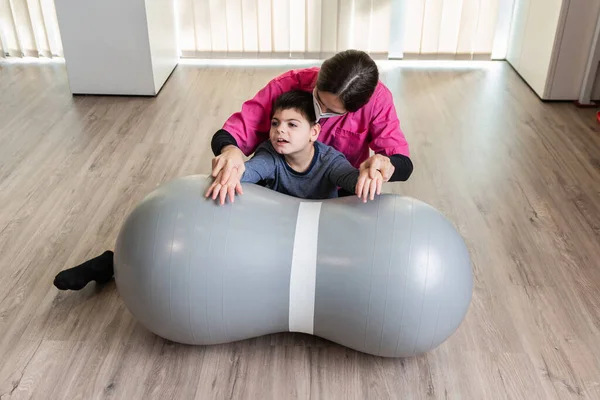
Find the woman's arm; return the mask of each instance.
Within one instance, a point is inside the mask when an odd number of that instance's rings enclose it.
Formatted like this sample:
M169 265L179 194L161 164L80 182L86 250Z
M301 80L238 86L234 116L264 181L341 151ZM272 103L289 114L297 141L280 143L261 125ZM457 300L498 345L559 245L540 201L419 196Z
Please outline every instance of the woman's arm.
M384 178L389 181L406 181L411 175L413 171L413 166L409 152L409 146L401 129L395 108L392 95L388 88L381 84L379 89L376 94L373 103L372 118L370 122L369 131L372 137L370 147L376 154L366 161L361 168L361 172L371 169L374 171L384 169ZM383 158L380 156L388 156ZM391 170L391 173L386 173Z
M394 167L394 172L389 180L390 182L401 181L407 181L411 175L413 171L413 165L412 161L408 156L400 154L394 154L389 157L391 163Z
M213 136L211 140L211 148L215 156L219 156L221 153L224 147L231 145L232 146L238 147L237 141L235 139L230 133L223 129L218 130Z

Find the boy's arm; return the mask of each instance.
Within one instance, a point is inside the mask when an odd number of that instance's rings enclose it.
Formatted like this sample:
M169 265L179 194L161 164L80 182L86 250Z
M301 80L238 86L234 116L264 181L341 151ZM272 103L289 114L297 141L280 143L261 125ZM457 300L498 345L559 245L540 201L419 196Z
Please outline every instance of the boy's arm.
M245 170L240 181L243 183L256 183L262 180L273 179L275 174L276 166L276 161L273 154L272 154L266 149L259 147L251 159L245 162Z
M333 158L329 166L329 180L334 184L341 187L345 190L351 193L356 193L356 186L359 175L359 170L351 165L349 161L341 153Z

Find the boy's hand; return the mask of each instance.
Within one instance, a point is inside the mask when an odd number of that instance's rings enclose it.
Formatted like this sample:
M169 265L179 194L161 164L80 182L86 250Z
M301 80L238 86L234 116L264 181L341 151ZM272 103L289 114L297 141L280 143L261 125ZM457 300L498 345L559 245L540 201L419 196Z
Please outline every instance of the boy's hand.
M236 178L235 175L230 177L227 183L221 185L221 180L215 179L208 189L205 195L205 198L212 197L212 200L216 200L218 196L221 206L225 203L226 198L229 196L230 202L233 203L234 201L236 192L241 195L243 194L242 187L239 178Z
M229 145L224 148L219 156L215 157L212 162L212 171L211 176L216 179L206 192L205 197L212 197L213 201L219 196L221 205L223 205L228 194L232 203L234 202L236 191L239 195L243 194L242 188L240 180L245 170L244 156L240 149L233 145Z
M360 171L360 175L356 187L356 194L358 197L363 199L363 203L367 201L367 199L374 200L375 194L379 195L381 192L381 188L384 181L382 174L378 171L369 173L369 170ZM371 173L375 178L373 179L370 177Z

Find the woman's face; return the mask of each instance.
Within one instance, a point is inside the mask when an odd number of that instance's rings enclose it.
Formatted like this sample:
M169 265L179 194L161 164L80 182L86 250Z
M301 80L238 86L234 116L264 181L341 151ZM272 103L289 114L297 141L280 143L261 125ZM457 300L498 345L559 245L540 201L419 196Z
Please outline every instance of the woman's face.
M316 87L313 92L313 96L315 105L315 111L317 122L322 118L326 118L345 115L346 111L342 102L337 96L329 92L319 91Z

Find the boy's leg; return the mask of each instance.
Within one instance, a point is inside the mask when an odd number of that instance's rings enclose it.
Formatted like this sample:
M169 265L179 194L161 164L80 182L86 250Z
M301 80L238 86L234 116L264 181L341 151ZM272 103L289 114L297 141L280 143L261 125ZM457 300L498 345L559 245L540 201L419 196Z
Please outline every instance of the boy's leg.
M60 272L54 279L54 285L61 290L79 290L85 287L89 282L94 281L100 284L108 283L113 278L114 272L114 263L113 265L114 254L111 250L106 252L77 266Z

